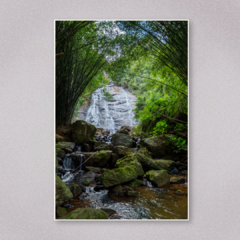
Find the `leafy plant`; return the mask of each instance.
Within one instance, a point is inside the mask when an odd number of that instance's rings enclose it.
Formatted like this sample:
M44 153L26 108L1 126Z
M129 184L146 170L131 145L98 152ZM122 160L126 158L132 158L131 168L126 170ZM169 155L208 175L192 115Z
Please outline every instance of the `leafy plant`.
M169 141L166 140L165 143L170 144L176 154L177 153L184 151L187 151L187 147L186 140L180 137L170 137Z

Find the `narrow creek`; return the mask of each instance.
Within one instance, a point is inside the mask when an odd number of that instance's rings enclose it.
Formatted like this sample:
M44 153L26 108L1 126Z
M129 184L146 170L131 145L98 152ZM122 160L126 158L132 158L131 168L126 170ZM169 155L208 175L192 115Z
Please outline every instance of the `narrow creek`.
M140 193L138 197L121 197L109 196L107 188L96 192L93 188L98 184L92 183L85 188L85 192L82 193L79 198L72 199L69 204L64 205L69 213L78 208L93 208L100 209L105 208L115 210L115 213L109 215L110 219L188 219L188 183L180 184L172 184L159 188L153 186L150 181L142 178L141 180L145 180L145 186L140 186L135 190ZM75 168L74 163L68 155L64 158L62 167L64 174L58 174L68 187L69 186L80 183L75 178L83 177L85 171L80 167L77 171L73 171ZM75 147L75 152L81 153L81 146ZM178 189L182 191L181 195L177 194ZM177 175L182 177L186 178L186 176Z

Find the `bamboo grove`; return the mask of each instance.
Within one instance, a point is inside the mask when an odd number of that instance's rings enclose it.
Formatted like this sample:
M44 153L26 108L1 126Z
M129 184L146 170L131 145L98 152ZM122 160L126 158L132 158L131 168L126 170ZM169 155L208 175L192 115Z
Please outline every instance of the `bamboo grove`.
M140 121L139 127L146 130L144 126L151 126L151 131L166 127L163 121L173 122L177 113L183 113L187 114L188 58L188 26L186 21L105 21L101 22L85 21L56 21L56 57L56 121L57 127L71 123L75 109L80 98L84 95L90 95L86 92L93 83L98 87L100 82L107 84L105 76L115 81L120 85L127 88L135 94L138 98L135 111L135 115Z

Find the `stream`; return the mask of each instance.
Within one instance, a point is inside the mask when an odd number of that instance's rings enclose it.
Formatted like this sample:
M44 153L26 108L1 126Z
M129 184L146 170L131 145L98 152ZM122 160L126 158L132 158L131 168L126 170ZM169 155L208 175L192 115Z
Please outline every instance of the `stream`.
M180 184L172 184L159 188L152 186L151 182L145 179L146 185L137 187L136 191L140 193L138 197L117 197L108 195L108 190L106 189L98 191L93 191L97 183L93 183L86 187L86 191L81 194L80 197L73 199L65 206L67 208L69 213L78 208L94 208L98 209L105 208L114 210L117 212L109 216L112 219L188 219L188 183ZM75 179L76 175L83 175L84 171L80 167L76 172L72 172L75 168L73 162L67 155L63 161L62 167L65 171L65 174L60 175L61 179L65 182L67 186L79 183ZM176 190L182 190L182 194L178 195ZM82 149L78 146L76 152Z
M98 209L105 208L114 210L115 214L109 214L111 219L188 219L188 186L185 174L186 183L182 184L170 184L161 188L156 188L148 181L142 178L139 180L144 180L145 184L136 188L140 194L136 197L120 197L110 196L107 189L103 189L95 192L94 188L97 184L96 182L86 186L85 191L77 198L71 200L65 207L69 213L78 208L94 208ZM111 145L111 135L113 134L123 126L136 126L137 122L132 111L135 105L136 97L124 88L118 86L112 80L109 85L105 87L97 89L92 95L91 102L86 106L79 109L79 119L87 122L110 133L108 136L100 137L97 140ZM58 169L62 170L58 174L61 179L69 187L74 184L79 184L79 179L81 180L86 171L81 167L76 170L74 163L69 154L66 154L62 166ZM81 153L82 151L81 146L75 146L74 152L81 154L80 165L82 164L85 155ZM106 91L112 95L111 99L106 99ZM177 195L177 190L181 190L181 194ZM175 176L172 172L171 176Z

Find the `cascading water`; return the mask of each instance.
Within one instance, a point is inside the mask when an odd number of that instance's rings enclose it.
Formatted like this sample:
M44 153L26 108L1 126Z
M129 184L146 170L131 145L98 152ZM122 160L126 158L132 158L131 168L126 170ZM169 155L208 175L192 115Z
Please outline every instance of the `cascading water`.
M65 170L66 171L64 175L61 177L62 181L67 182L72 181L76 176L77 175L82 175L82 166L84 158L84 155L82 154L80 154L80 159L79 166L77 167L75 166L73 161L70 155L68 154L66 154L66 156L63 161L63 170ZM81 151L81 146L76 146L74 152L76 153L80 153Z
M71 157L68 155L64 158L63 162L63 166L65 170L74 170L74 164Z
M136 96L135 96L128 91L122 88L117 86L112 80L109 85L105 87L97 89L92 95L91 103L86 111L80 111L79 118L94 125L98 128L102 128L107 131L110 131L110 135L114 133L122 127L120 126L136 126L137 123L134 117L133 109L135 105L136 100ZM112 98L106 98L106 92L112 95Z

